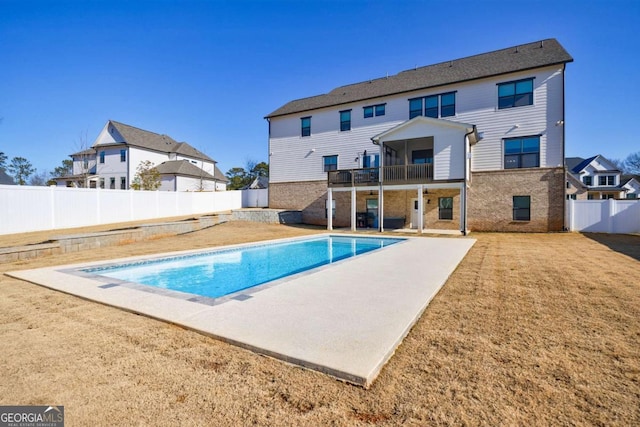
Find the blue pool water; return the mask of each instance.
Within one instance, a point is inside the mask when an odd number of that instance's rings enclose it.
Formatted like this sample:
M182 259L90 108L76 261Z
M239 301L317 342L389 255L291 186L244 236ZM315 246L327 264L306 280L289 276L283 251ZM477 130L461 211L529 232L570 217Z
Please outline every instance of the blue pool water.
M214 298L223 296L281 278L397 243L405 239L338 236L321 236L323 237L277 243L256 245L181 256L150 260L115 266L91 268L82 271L136 283Z

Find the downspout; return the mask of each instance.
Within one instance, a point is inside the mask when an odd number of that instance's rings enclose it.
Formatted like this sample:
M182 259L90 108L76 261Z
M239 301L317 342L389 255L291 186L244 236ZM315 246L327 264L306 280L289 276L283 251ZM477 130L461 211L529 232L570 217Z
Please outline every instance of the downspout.
M567 174L565 161L566 157L565 148L565 114L565 70L566 66L563 64L562 83L562 146L562 154L563 176L563 191L566 195L566 186ZM566 196L563 199L563 231L569 231L567 228L567 205Z
M467 132L464 136L463 141L465 154L464 155L464 205L463 218L461 218L463 229L462 231L465 236L467 235L467 221L468 199L467 193L468 185L468 180L467 176L470 175L470 169L468 172L467 168L470 161L469 157L471 145L469 142L469 150L467 153L467 143L468 137L472 134L476 133L476 125L474 124L471 131Z

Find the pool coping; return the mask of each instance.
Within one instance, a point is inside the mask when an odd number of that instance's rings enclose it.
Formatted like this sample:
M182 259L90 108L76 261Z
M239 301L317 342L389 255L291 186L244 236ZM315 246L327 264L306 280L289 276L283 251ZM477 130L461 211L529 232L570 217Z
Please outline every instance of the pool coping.
M166 253L4 273L10 276L83 298L182 326L238 346L300 366L322 372L344 381L365 387L369 387L423 312L474 243L475 239L459 238L407 237L406 241L262 285L252 292L240 291L218 303L212 304L139 289L93 278L67 274L69 270L111 264L115 262L134 261L269 243L262 242ZM310 238L306 236L300 238L271 240L277 242ZM367 237L340 233L340 236Z

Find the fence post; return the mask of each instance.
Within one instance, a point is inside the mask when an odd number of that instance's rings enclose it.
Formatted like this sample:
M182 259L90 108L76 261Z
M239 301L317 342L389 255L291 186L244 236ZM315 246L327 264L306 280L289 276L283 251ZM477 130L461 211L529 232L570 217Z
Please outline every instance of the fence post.
M607 232L609 233L613 233L615 224L614 218L616 211L615 199L607 199L608 205L608 215Z
M51 209L51 229L55 229L56 228L55 207L55 196L56 198L55 191L56 186L49 186L50 190L50 195L51 205L50 203Z

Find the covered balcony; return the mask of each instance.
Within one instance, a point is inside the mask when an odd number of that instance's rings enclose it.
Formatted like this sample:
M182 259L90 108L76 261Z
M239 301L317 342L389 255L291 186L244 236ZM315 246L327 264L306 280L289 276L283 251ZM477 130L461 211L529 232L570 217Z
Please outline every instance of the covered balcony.
M380 181L380 175L382 172L382 181L386 184L413 184L428 183L433 181L433 164L422 163L424 164L412 164L404 165L384 166L380 168L369 168L347 169L337 170L328 172L328 185L332 187L353 187L377 185Z

